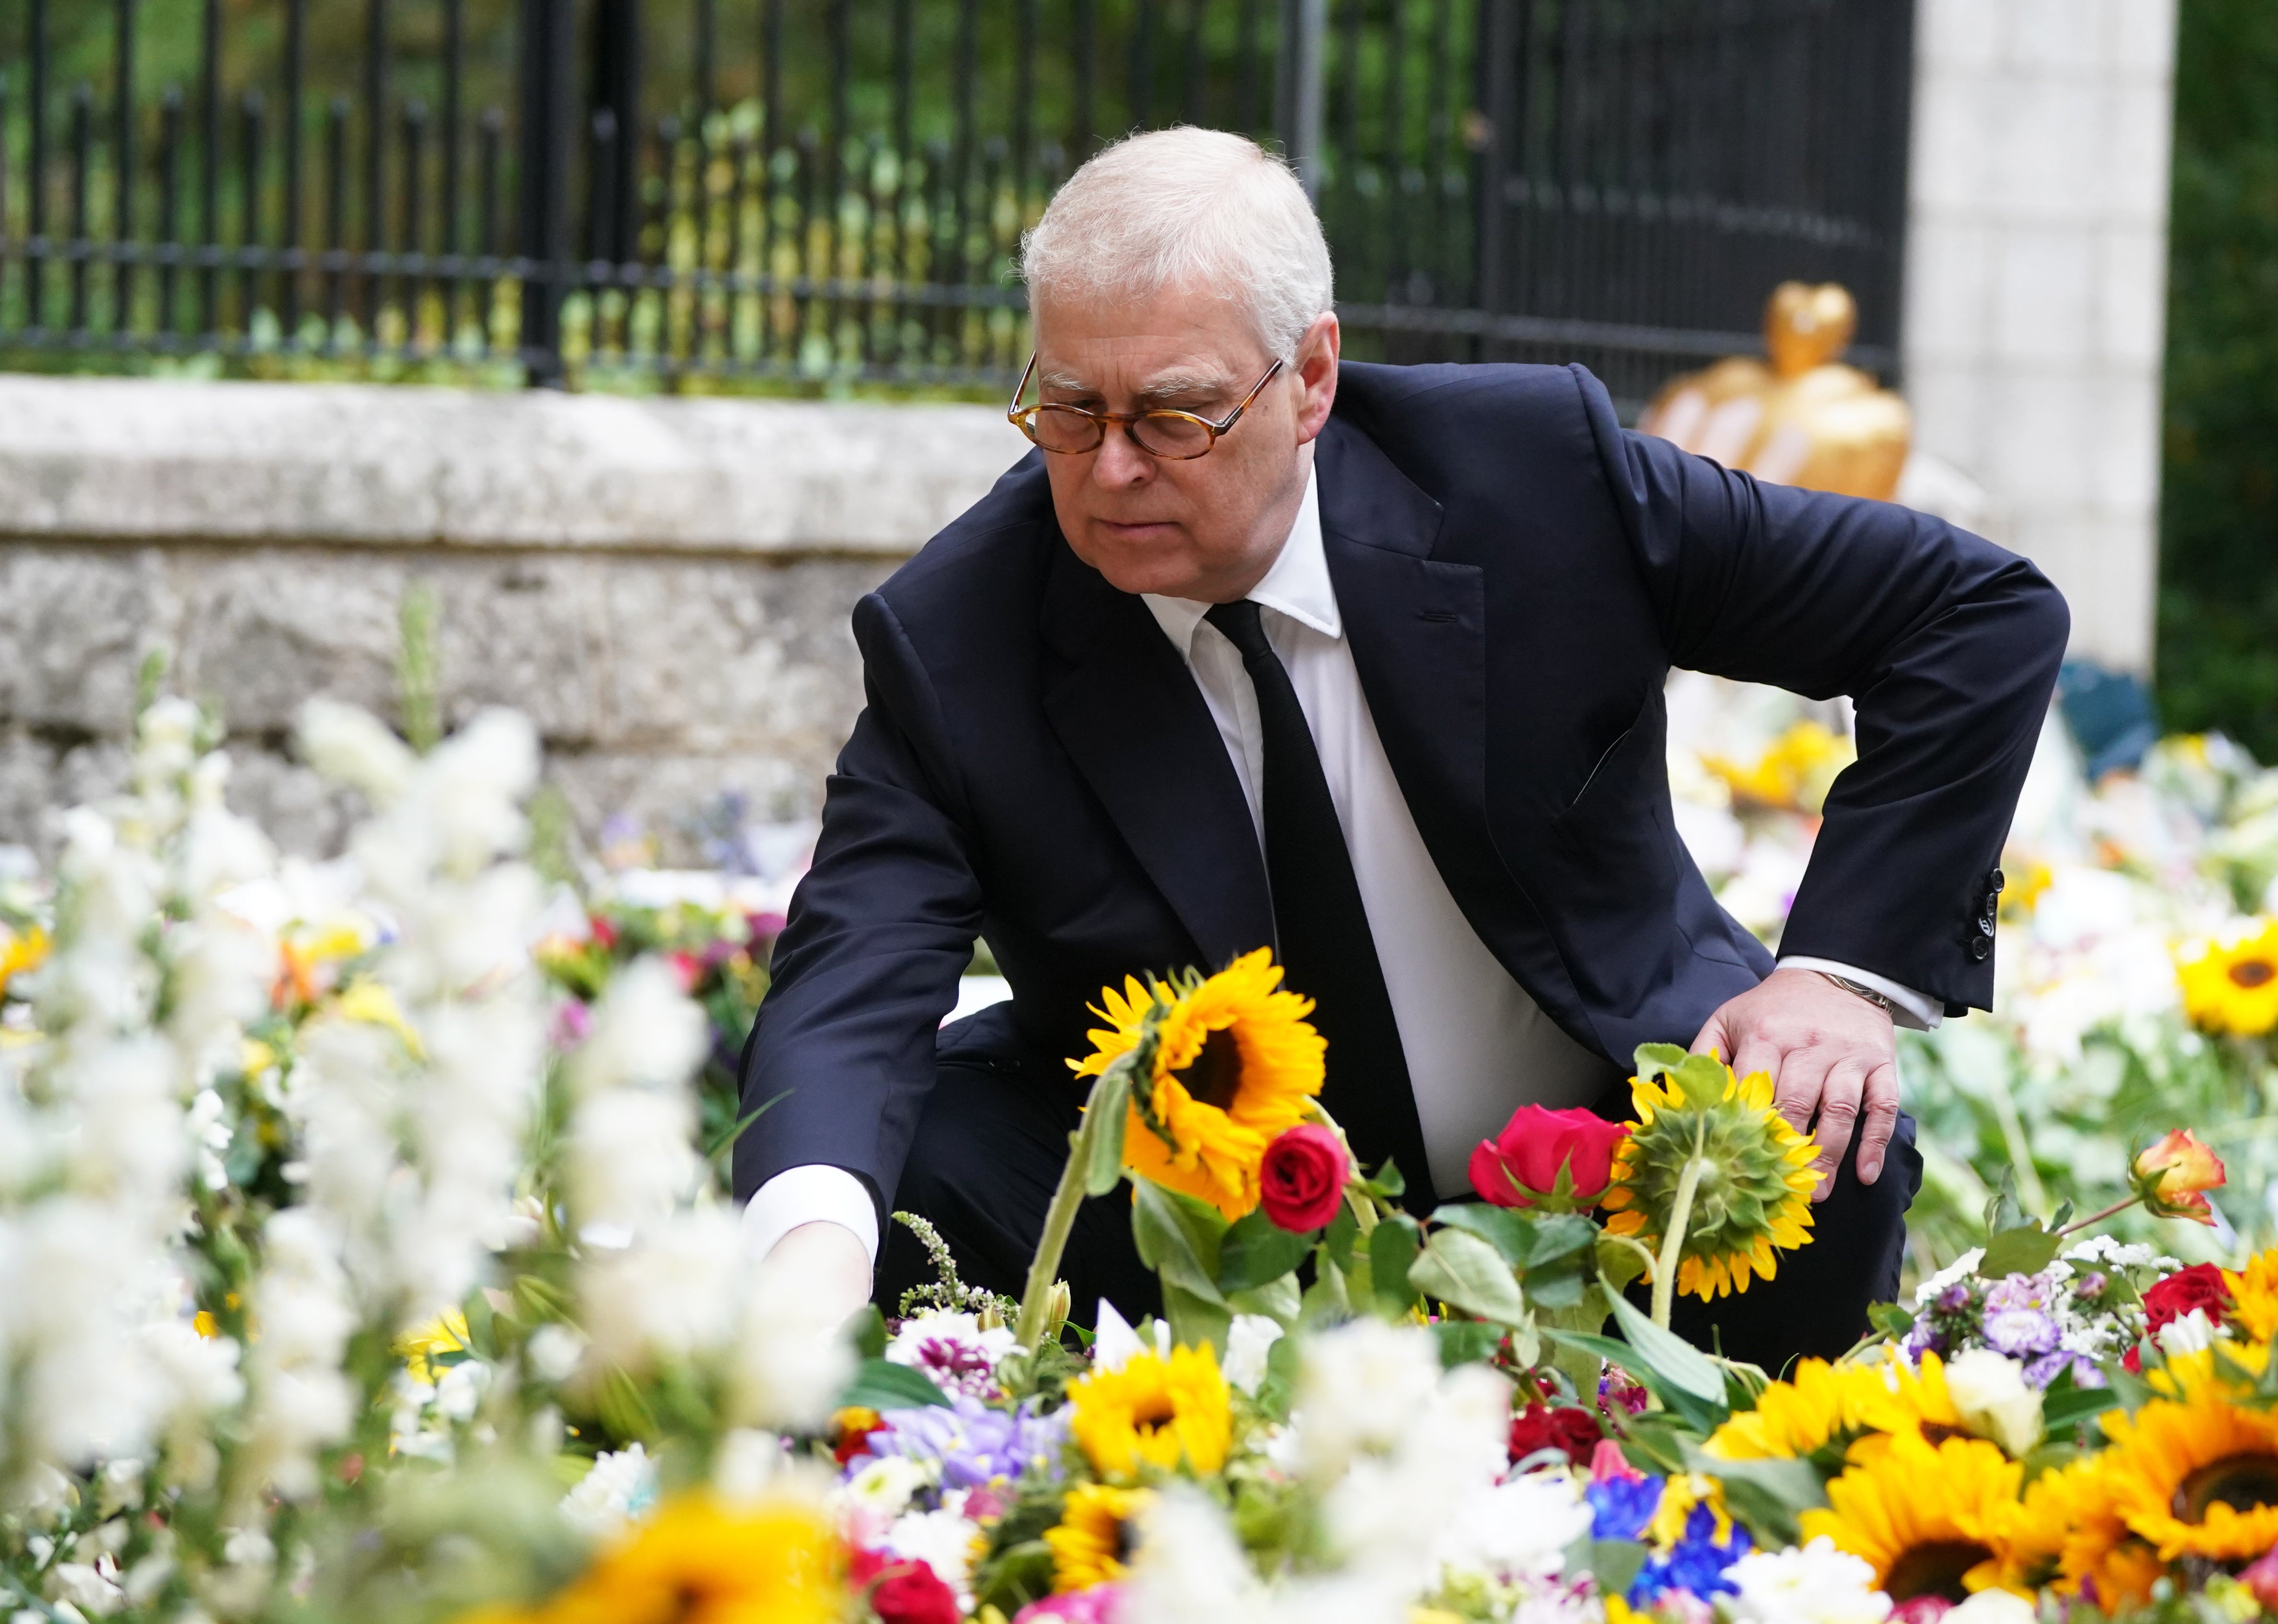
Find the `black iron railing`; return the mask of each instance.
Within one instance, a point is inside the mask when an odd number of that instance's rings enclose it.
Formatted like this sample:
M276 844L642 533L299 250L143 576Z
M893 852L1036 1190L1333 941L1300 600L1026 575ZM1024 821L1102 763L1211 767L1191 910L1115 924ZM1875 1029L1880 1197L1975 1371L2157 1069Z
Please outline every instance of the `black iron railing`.
M633 387L743 377L1004 386L1026 359L1026 306L1012 266L1018 239L1074 163L1123 131L1180 121L1245 129L1288 150L1313 187L1336 256L1349 354L1400 359L1577 356L1636 400L1675 364L1752 344L1757 310L1780 277L1840 277L1861 296L1865 362L1887 368L1893 352L1902 215L1909 0L0 0L0 355L27 365L209 353L271 373L302 364Z

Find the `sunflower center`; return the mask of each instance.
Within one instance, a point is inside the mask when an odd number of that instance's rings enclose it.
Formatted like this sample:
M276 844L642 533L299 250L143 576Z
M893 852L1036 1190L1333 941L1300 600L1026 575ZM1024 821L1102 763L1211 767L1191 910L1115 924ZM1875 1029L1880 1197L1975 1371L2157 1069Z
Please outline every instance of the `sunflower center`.
M2204 1522L2210 1509L2218 1503L2242 1511L2278 1504L2278 1457L2258 1453L2232 1455L2208 1463L2184 1478L2175 1497L2176 1516L2190 1523Z
M1907 1548L1894 1560L1883 1587L1895 1603L1902 1603L1921 1596L1935 1595L1957 1604L1967 1598L1968 1593L1963 1577L1970 1569L1991 1558L1991 1549L1975 1541L1955 1539L1924 1542Z
M2228 965L2228 975L2236 986L2249 989L2259 987L2278 978L2278 966L2265 959L2244 959Z
M1133 1523L1130 1520L1117 1519L1112 1527L1112 1549L1113 1559L1120 1564L1128 1565L1133 1554L1135 1542Z
M1190 1064L1173 1074L1194 1100L1228 1111L1239 1091L1242 1073L1240 1046L1230 1027L1210 1030L1200 1052Z
M1175 1411L1167 1395L1153 1394L1141 1399L1133 1407L1132 1420L1135 1429L1143 1432L1152 1432L1175 1420Z

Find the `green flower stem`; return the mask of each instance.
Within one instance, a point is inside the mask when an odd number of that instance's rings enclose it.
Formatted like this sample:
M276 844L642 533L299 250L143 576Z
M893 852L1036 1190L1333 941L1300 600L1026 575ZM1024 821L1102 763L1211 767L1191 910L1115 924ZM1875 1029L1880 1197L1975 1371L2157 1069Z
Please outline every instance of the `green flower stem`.
M1689 1226L1692 1208L1705 1164L1703 1151L1706 1121L1704 1117L1696 1129L1695 1147L1681 1174L1654 1273L1650 1315L1656 1326L1669 1329L1681 1254Z
M1376 1201L1359 1188L1359 1164L1344 1130L1316 1099L1310 1101L1308 1113L1310 1119L1334 1132L1348 1158L1349 1175L1344 1192L1345 1201L1354 1215L1360 1234L1365 1238L1380 1222Z
M2132 1194L2098 1212L2066 1225L2056 1232L2059 1237L2068 1236L2091 1225L2100 1223L2137 1204L2143 1198L2139 1195Z
M1093 1109L1105 1073L1094 1080L1080 1126L1069 1136L1070 1150L1048 1212L1025 1286L1016 1330L1017 1344L1023 1353L1034 1353L1044 1336L1059 1264L1078 1209L1084 1199L1093 1139L1099 1130L1100 1113Z

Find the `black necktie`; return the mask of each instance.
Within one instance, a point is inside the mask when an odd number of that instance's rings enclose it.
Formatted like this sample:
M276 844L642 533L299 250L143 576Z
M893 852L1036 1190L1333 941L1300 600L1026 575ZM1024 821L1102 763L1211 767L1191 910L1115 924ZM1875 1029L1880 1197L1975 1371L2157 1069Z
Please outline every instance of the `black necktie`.
M1255 690L1263 735L1263 820L1267 867L1286 986L1317 1001L1312 1022L1328 1041L1323 1105L1347 1132L1356 1154L1372 1170L1387 1157L1395 1159L1408 1186L1403 1206L1413 1214L1429 1214L1434 1203L1410 1081L1387 990L1339 819L1309 726L1290 679L1265 635L1257 603L1246 601L1213 606L1205 617L1239 649Z

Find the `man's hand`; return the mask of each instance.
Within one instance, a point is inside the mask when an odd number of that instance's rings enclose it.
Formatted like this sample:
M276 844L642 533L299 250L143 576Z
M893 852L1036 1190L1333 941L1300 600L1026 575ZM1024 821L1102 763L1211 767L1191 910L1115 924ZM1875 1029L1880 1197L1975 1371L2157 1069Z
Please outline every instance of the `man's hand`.
M1730 1000L1713 1014L1691 1047L1693 1051L1724 1055L1740 1077L1762 1071L1770 1076L1779 1112L1799 1131L1808 1131L1816 1117L1820 1182L1812 1200L1822 1201L1831 1193L1837 1166L1863 1112L1856 1167L1861 1183L1872 1185L1878 1178L1900 1108L1893 1027L1889 1013L1810 970L1780 969L1751 991Z
M763 1260L764 1267L789 1270L815 1294L817 1311L826 1311L829 1323L840 1323L868 1301L872 1286L872 1265L861 1241L845 1226L827 1220L800 1224L784 1234Z

